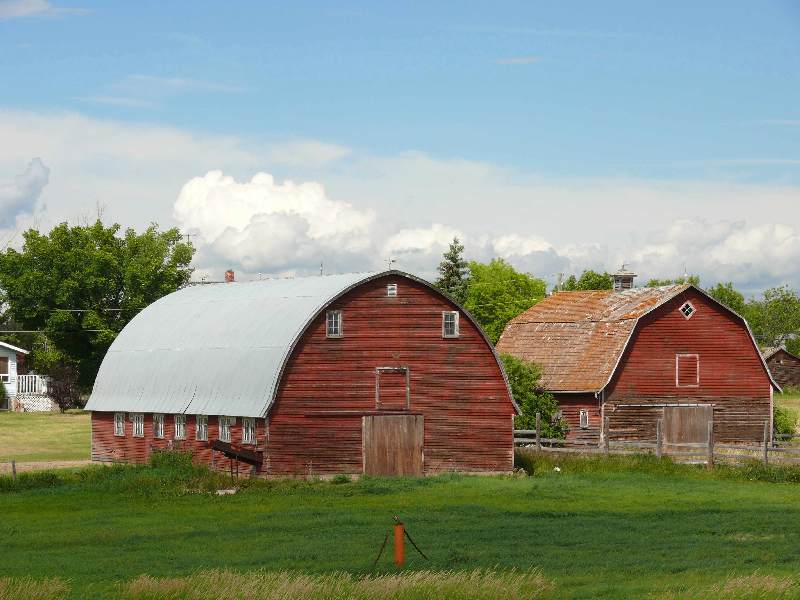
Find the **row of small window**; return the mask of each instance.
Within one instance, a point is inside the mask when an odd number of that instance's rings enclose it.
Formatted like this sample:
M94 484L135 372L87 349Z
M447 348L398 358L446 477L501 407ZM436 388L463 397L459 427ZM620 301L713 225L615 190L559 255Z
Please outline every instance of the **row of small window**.
M256 419L251 417L243 417L242 422L242 444L256 444ZM218 440L231 443L231 428L236 422L236 417L218 416ZM195 419L195 439L199 441L208 441L208 415L197 415ZM132 425L132 437L144 437L144 429L145 415L141 413L131 413L130 418ZM174 426L174 440L180 440L186 439L186 415L178 414L173 416ZM165 437L165 414L152 414L153 438L161 439ZM125 413L117 411L114 415L114 436L125 437Z
M343 337L343 315L341 310L331 310L326 312L326 336L329 338L338 338ZM459 311L442 311L442 337L447 338L459 338Z

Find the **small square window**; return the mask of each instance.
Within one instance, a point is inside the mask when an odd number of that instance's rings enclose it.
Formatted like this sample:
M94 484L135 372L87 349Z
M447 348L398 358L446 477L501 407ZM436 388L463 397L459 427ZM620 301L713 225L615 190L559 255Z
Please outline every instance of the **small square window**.
M140 413L138 414L132 414L131 418L133 425L133 437L144 437L144 415Z
M342 326L342 310L332 310L327 312L326 319L326 336L330 338L342 337L343 333Z
M398 294L398 287L396 283L391 283L387 285L387 296L390 297L396 297Z
M154 438L164 438L164 414L153 414L153 434Z
M208 417L205 415L196 415L196 439L199 441L208 441Z
M683 304L679 310L683 315L687 319L691 318L696 311L694 307L691 302L687 302Z
M256 433L255 418L242 418L242 444L255 444L256 440Z
M185 439L186 435L186 416L183 414L176 414L174 417L175 435L175 439L178 440Z
M125 414L120 412L114 413L114 435L125 437Z
M442 313L442 334L444 338L455 338L459 337L459 313L456 311L446 311Z
M579 418L579 422L580 428L585 429L589 428L589 415L587 409L580 409Z

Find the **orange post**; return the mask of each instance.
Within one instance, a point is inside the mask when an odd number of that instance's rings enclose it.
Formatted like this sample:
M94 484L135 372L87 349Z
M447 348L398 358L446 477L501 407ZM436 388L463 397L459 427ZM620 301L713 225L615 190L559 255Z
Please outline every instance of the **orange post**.
M397 522L394 526L394 559L396 567L403 567L405 561L404 540L405 536L403 523Z

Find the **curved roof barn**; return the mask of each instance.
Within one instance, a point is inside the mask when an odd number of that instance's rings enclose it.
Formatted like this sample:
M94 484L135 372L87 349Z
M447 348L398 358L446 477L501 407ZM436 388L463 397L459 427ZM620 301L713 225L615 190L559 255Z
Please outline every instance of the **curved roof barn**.
M275 397L284 367L299 339L316 316L339 297L360 284L387 275L409 278L431 287L429 283L403 272L393 270L380 273L335 275L289 279L273 279L243 283L195 285L165 296L143 310L122 330L111 346L99 370L86 410L218 415L223 414L257 417L266 416Z

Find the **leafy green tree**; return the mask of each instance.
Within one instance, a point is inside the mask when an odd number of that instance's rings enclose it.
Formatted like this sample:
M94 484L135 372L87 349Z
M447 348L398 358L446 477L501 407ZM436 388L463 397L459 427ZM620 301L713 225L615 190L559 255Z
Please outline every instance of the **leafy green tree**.
M747 316L757 341L761 346L794 346L800 336L800 299L795 291L787 286L781 286L765 290L760 300L751 300L747 305Z
M160 231L155 223L139 235L131 228L123 232L117 223L106 228L99 220L92 225L76 226L61 223L46 235L32 229L24 232L24 243L21 251L10 248L0 253L0 286L3 302L7 307L7 316L28 329L44 331L50 354L48 362L57 364L65 360L78 368L78 386L86 389L91 385L106 351L121 329L141 310L154 301L186 284L192 274L189 265L195 249L188 243L184 243L178 229Z
M451 296L455 300L461 304L465 302L468 283L468 276L469 272L467 263L463 258L464 245L455 236L447 251L443 254L443 258L438 267L439 276L434 284L437 288Z
M541 437L564 437L568 428L565 422L557 418L558 404L552 395L542 390L540 385L541 371L537 365L520 359L510 354L501 354L500 357L507 375L513 396L520 408L521 414L515 417L515 427L519 429L534 429L536 425L536 412L541 414Z
M602 290L608 290L613 289L613 278L608 272L600 273L590 270L584 270L579 278L574 275L570 275L562 284L561 289L567 291L579 291Z
M726 283L719 283L706 291L710 296L742 316L746 316L746 305L744 296L734 288L731 281Z
M493 343L497 342L507 323L513 318L529 308L546 295L546 285L544 281L527 274L517 272L511 265L502 259L496 258L486 264L473 261L469 263L471 275L464 305L483 328Z
M663 286L689 284L696 286L700 286L700 277L696 275L690 275L686 277L680 277L673 279L651 279L646 283L647 287L659 287Z

